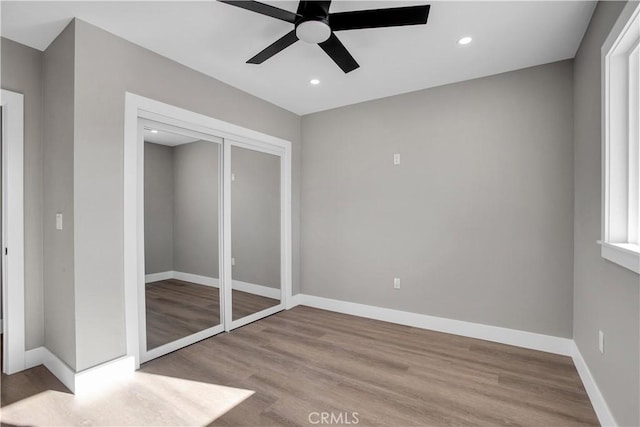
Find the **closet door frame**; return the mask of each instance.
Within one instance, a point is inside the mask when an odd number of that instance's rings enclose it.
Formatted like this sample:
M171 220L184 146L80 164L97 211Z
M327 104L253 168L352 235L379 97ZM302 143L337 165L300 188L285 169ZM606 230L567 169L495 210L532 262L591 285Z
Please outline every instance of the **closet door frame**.
M231 276L230 239L229 194L230 168L227 151L234 145L271 153L279 153L281 160L281 269L281 303L277 306L229 323L230 310L221 306L224 330L230 330L293 305L292 290L292 227L291 204L291 143L285 140L148 98L127 92L125 96L124 139L124 183L123 194L124 246L123 250L126 345L127 357L133 357L136 369L148 358L142 358L139 333L141 324L140 301L144 296L140 291L144 286L144 153L143 138L139 136L140 119L146 119L213 136L223 139L223 206L222 213L223 229L219 238L223 249L220 267L220 292L231 293ZM173 343L187 345L185 341L179 340ZM253 315L261 315L254 319Z

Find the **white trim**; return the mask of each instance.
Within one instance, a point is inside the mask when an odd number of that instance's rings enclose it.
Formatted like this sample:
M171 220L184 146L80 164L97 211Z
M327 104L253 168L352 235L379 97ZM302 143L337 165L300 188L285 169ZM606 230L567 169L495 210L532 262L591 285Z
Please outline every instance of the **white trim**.
M573 348L571 339L475 323L414 313L379 307L302 294L298 294L298 299L301 305L393 323L489 341L557 354L568 356L573 355Z
M0 250L3 254L8 247L8 255L2 255L3 293L3 373L11 374L25 369L25 302L24 279L24 177L23 173L24 161L24 95L2 89L1 93L2 117L2 171L3 175L2 228L2 244Z
M279 289L261 285L244 282L236 280L232 280L232 286L234 290L236 290L278 300L280 300L281 296L281 290Z
M92 392L101 391L105 388L124 380L131 378L135 370L135 359L131 356L124 356L119 358L80 372L74 375L74 394L81 396Z
M622 266L630 270L640 274L640 253L638 245L628 244L616 244L599 241L598 242L601 246L601 256L606 259Z
M192 344L211 337L225 331L223 325L219 323L218 324L209 328L190 335L176 340L151 349L147 349L146 352L141 352L140 359L140 363L144 363Z
M140 365L141 355L146 347L144 328L146 321L144 313L144 199L143 125L139 119L148 119L223 138L224 158L229 160L230 144L246 146L252 149L280 155L282 159L281 193L282 197L282 279L281 302L277 308L282 310L291 294L292 265L291 222L291 142L164 103L127 92L125 96L123 211L124 272L127 350L127 355L135 357L136 368ZM224 225L220 238L220 244L224 249L220 267L222 295L227 303L220 306L228 328L239 322L231 322L230 301L227 295L231 290L225 283L231 283L230 260L230 222L227 199L229 187L227 170L230 166L227 160L224 165L225 173L222 180L224 198L222 218ZM255 315L269 311L265 310Z
M230 139L252 145L254 147L262 147L266 144L281 149L290 149L292 145L289 141L246 128L201 114L128 92L125 93L125 103L135 110L135 120L140 117L182 128L190 129L197 132L211 135L226 139ZM127 115L126 119L133 119Z
M573 342L572 345L573 352L572 356L575 366L580 377L601 425L604 426L616 426L618 425L603 396L584 359L575 342Z
M640 186L638 179L638 159L629 156L637 156L640 149L637 138L639 124L637 112L637 93L630 97L630 92L638 90L637 83L630 73L638 73L638 40L640 40L640 29L638 25L640 6L637 2L627 2L601 48L601 139L602 143L601 214L601 257L640 274L640 254L633 250L625 251L621 245L632 243L637 244L637 216L640 209L637 193Z
M172 271L166 271L164 272L155 273L147 274L145 276L145 283L151 283L159 281L174 279L174 272Z
M41 363L69 389L70 391L75 393L75 372L60 359L45 347L40 348Z
M45 347L39 347L26 352L25 357L27 369L43 365L69 389L70 391L79 396L87 394L91 392L101 390L124 379L129 378L135 370L135 361L133 357L129 356L124 356L89 369L76 373L55 355Z
M217 278L194 274L174 271L173 274L173 279L180 280L197 284L207 286L219 288L219 279Z
M151 283L159 281L175 279L201 285L219 288L219 279L217 278L181 272L175 271L166 271L164 272L154 273L145 275L145 283ZM245 282L237 280L232 280L232 289L261 296L280 300L281 296L281 290L267 286Z
M181 272L175 271L166 271L164 272L154 273L145 275L145 283L151 283L159 281L175 279L201 285L219 288L219 279L217 278Z
M303 305L302 303L303 299L303 295L301 294L296 294L291 297L288 301L286 305L286 309L288 310L294 307L299 305Z
M41 365L43 365L56 377L71 391L74 392L75 388L75 372L45 347L39 347L34 349L27 351L25 355L26 367L28 369Z
M223 187L222 196L222 228L223 232L218 235L221 237L222 257L222 261L220 264L220 275L223 284L227 285L222 287L222 296L221 307L224 307L223 324L226 332L231 331L233 321L232 312L233 308L232 293L232 287L226 284L232 283L232 257L231 234L223 231L231 229L231 176L232 172L231 165L231 144L226 139L223 143L223 159L230 159L222 162L223 169L222 180Z
M140 356L139 328L144 327L144 323L140 323L142 317L139 312L139 286L140 276L144 281L144 253L140 254L139 241L144 242L143 230L138 227L143 215L139 208L139 199L144 196L140 183L143 179L143 159L139 140L143 140L144 129L142 125L138 120L138 110L136 104L130 101L127 95L125 102L123 165L124 172L123 187L123 207L124 211L123 220L123 253L124 257L123 272L125 299L125 323L127 355L134 356L136 369L140 367Z
M229 329L232 330L243 326L261 319L279 312L283 310L284 306L281 301L280 304L246 316L236 320L232 321Z
M176 132L176 126L169 125L165 122L161 122L166 118L147 112L143 115L147 118L142 119L144 126L158 130L167 132L172 134ZM216 143L221 145L224 139L208 134L194 131L190 129L180 128L179 134L183 136L187 136L198 140L202 140ZM177 145L168 145L161 143L155 142L155 144L165 145L171 147L173 147ZM156 120L152 120L151 117L156 117ZM183 143L178 145L185 144Z
M44 353L45 347L39 347L34 349L26 351L25 354L25 369L29 369L43 364L44 357Z

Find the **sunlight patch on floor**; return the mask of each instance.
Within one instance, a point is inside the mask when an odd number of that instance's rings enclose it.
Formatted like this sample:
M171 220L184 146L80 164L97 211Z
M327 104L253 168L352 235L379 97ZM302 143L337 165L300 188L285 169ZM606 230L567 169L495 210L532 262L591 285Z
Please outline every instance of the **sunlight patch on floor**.
M68 393L50 390L35 395L2 408L1 421L7 424L41 426L45 425L144 426L203 426L210 423L252 395L253 391L158 375L136 372L131 378L105 391L81 397Z

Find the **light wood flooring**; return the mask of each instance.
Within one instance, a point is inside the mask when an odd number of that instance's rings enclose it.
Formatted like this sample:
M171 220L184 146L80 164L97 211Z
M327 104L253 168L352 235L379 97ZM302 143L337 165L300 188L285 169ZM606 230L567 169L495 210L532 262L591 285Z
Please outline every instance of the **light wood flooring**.
M567 357L350 316L301 306L282 312L228 333L224 333L144 364L140 372L255 391L254 394L214 421L211 425L221 426L290 425L308 425L324 412L353 423L355 415L361 425L413 426L478 425L514 425L547 426L597 425L597 419L571 359ZM7 387L7 379L3 376L2 405L42 389L61 386L43 367L10 376L11 385Z
M147 348L151 349L220 324L220 309L219 288L205 286L183 281L171 279L146 284L146 293ZM232 293L233 321L279 304L277 300L239 291L233 289Z

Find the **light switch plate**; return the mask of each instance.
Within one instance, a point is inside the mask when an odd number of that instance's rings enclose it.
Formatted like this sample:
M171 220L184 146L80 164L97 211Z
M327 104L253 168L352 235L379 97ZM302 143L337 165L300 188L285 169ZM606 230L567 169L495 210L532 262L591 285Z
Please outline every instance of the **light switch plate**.
M604 353L604 335L603 331L600 330L598 336L599 340L598 341L599 350L603 355Z

